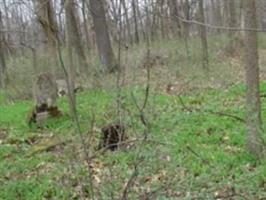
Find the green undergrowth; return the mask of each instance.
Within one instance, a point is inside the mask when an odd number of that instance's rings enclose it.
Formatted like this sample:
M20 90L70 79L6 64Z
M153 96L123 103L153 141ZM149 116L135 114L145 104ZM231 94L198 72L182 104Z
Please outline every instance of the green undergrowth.
M244 119L245 87L243 83L224 89L211 89L179 98L174 95L169 95L152 89L144 112L149 129L147 140L143 143L141 139L146 128L141 122L139 112L133 99L132 93L140 107L143 102L145 90L140 87L124 89L121 94L121 110L122 121L125 125L128 138L134 142L118 151L101 153L90 162L93 170L94 195L100 199L121 198L126 184L137 167L137 173L128 193L128 199L140 199L148 195L156 199L201 199L230 198L230 194L234 199L262 199L266 197L265 185L266 181L266 161L260 161L248 154L245 148L245 124L232 116ZM91 193L88 172L83 152L82 142L69 113L67 97L60 99L58 104L63 113L63 118L48 121L43 129L29 128L26 122L26 116L33 106L33 102L27 101L18 101L11 103L0 104L0 199L79 199ZM80 92L77 97L77 105L78 115L84 142L91 156L95 153L99 137L99 129L106 124L118 121L116 94L102 90ZM63 143L41 151L34 151L43 140L58 137L64 141ZM263 122L266 118L266 100L262 98L262 108ZM262 93L266 88L266 83L261 83Z

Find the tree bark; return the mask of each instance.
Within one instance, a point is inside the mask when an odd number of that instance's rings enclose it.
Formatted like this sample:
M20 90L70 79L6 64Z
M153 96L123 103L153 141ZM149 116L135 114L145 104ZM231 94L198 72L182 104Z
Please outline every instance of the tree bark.
M214 25L218 26L222 26L222 19L221 8L221 4L220 0L211 0L212 13L213 23ZM221 30L219 29L215 31L219 34L221 33Z
M228 18L228 22L227 23L229 27L237 27L236 9L236 2L234 1L227 1L228 7L227 5L228 10L228 14L229 14ZM236 37L236 31L229 30L228 33L229 42L228 51L227 53L230 55L232 55L236 52L234 51L238 51L239 50L235 48L239 45L237 45L237 42L239 42Z
M69 100L69 104L71 112L72 118L76 112L76 103L74 91L75 85L75 68L73 60L73 45L76 49L76 53L78 53L77 49L80 44L75 44L79 38L77 38L76 33L77 29L76 22L74 14L75 14L73 9L74 4L73 0L67 0L65 10L66 8L66 21L67 35L67 50L68 60L69 62L67 68L68 90ZM84 56L85 58L85 53Z
M138 28L137 15L136 4L135 0L132 0L132 5L133 17L134 21L135 35L135 42L138 43L139 43L139 39L140 41L139 36Z
M54 76L55 74L55 70L54 65L58 65L57 54L57 47L58 27L52 3L52 1L50 0L42 1L44 0L38 0L34 2L37 19L41 25L48 42L47 48L48 48L50 55L50 59L49 66Z
M258 54L257 33L254 31L245 31L245 63L246 81L246 85L247 89L246 96L247 121L246 123L247 129L247 150L252 154L256 156L260 156L263 149L263 145L261 137L261 128L262 124L261 119L261 106L259 92L259 75L258 58ZM256 13L256 9L255 0L244 0L245 16L245 29L257 29Z
M203 69L208 70L209 59L208 58L208 51L207 34L206 26L202 25L200 27L200 34L202 49L202 61ZM199 0L199 16L200 20L204 25L205 23L205 18L204 9L203 0Z
M160 0L159 5L159 9L160 17L159 22L160 20L161 37L164 39L167 38L167 33L165 29L165 23L164 8L164 0Z
M180 20L178 18L179 14L179 10L178 3L176 0L169 0L167 1L168 5L170 14L170 18L172 30L172 33L174 36L174 38L177 34L180 38L182 35Z
M126 22L127 36L129 41L132 46L133 43L133 39L131 33L131 28L129 19L128 10L127 6L126 5L125 0L121 0L121 4L122 4L125 15Z
M0 32L0 89L5 89L6 87L6 69L5 54L3 42L4 42L4 38L3 33ZM0 12L0 30L3 29L2 16L1 10Z
M86 45L88 51L91 50L91 46L92 47L90 38L88 24L88 20L86 14L86 9L87 7L86 0L82 0L82 10L83 24L85 37Z
M111 44L110 37L107 24L104 7L103 2L102 0L89 0L91 13L93 19L94 29L96 36L96 42L102 65L103 63L104 71L107 72L112 72L117 71L118 67L113 50Z
M78 57L78 61L83 73L88 71L88 65L85 54L83 45L82 44L80 32L78 25L79 24L77 18L76 14L77 12L75 6L74 0L67 0L66 7L65 6L66 14L66 21L67 25L68 37L69 43L71 47L74 47L76 54Z
M229 1L229 12L230 16L229 21L229 27L236 27L237 25L236 13L235 6L235 1ZM232 41L234 39L235 33L234 31L229 31L229 37Z

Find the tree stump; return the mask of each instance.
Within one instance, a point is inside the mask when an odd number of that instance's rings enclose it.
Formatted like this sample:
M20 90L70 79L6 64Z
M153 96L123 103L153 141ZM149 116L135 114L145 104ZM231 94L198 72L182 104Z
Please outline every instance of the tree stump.
M120 124L116 123L118 124L111 124L104 126L101 130L101 138L98 147L98 149L105 148L110 150L113 151L117 150L121 143L122 142L126 139L125 133L125 129L124 125Z

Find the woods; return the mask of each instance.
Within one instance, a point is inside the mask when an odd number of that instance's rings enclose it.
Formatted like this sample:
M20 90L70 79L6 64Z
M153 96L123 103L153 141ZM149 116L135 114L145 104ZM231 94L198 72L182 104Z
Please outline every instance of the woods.
M0 0L0 199L193 199L266 199L266 162L265 133L266 53L266 1L262 0L44 0Z

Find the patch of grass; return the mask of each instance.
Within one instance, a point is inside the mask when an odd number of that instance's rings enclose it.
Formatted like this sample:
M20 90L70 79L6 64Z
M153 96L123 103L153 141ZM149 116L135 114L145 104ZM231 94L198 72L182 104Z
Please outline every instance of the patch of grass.
M244 194L251 197L264 191L260 185L266 180L265 173L266 169L264 164L258 162L245 151L245 125L229 117L221 116L206 112L204 110L222 111L243 116L244 111L237 106L238 97L243 94L243 88L240 84L224 91L220 90L212 90L199 95L182 97L186 106L204 109L201 111L186 112L176 97L152 92L148 106L146 116L151 126L151 136L152 141L145 144L135 143L136 148L117 152L107 152L96 159L100 169L97 175L101 182L100 192L102 197L106 197L112 191L116 197L121 191L125 182L131 175L134 169L134 164L137 159L142 160L136 181L142 185L138 192L143 192L148 188L158 190L173 179L173 185L178 186L178 181L182 180L188 191L204 196L209 195L214 197L214 190L219 190L230 183L240 191L249 190ZM2 161L0 165L0 179L1 185L0 198L7 199L38 199L49 196L64 199L74 195L76 186L64 185L62 180L76 154L70 150L78 148L82 152L79 139L75 133L74 125L71 121L70 117L66 115L62 118L55 121L49 121L44 131L29 129L25 123L24 118L33 103L26 101L21 101L13 104L1 106L1 128L8 129L8 135L0 149L0 156ZM97 127L111 122L111 117L115 117L115 103L113 94L101 90L81 93L77 100L78 111L83 132L86 133L90 127L90 120L95 117ZM45 135L52 133L73 139L59 149L35 154L28 157L27 153L33 144L26 143L27 139L36 136L46 137ZM140 136L144 128L139 121L136 109L128 92L124 90L122 94L126 97L123 105L131 109L135 122L128 132L133 134L128 137ZM80 166L72 171L73 181L78 180L87 173L86 166L76 158ZM68 113L68 101L64 98L59 101L59 106L65 114ZM158 198L171 199L165 191L158 194ZM139 100L143 95L142 90L138 89L134 93ZM135 194L129 193L132 199L137 198ZM126 116L124 120L130 123L130 117ZM206 192L201 191L201 187L206 187ZM116 181L114 186L109 179ZM206 177L209 181L206 186ZM266 106L263 101L263 108Z
M108 151L99 155L90 162L93 173L94 193L101 199L120 198L127 182L131 178L137 163L137 175L129 192L129 199L140 199L141 195L153 194L155 199L213 199L227 188L234 187L236 200L240 194L249 199L265 198L266 165L264 161L259 161L247 153L245 148L246 132L244 123L229 116L217 114L226 113L245 119L245 86L243 82L242 63L239 58L225 58L219 50L222 44L227 40L223 37L209 39L210 47L210 72L208 78L201 68L200 45L198 38L191 39L189 49L191 59L187 60L186 50L183 42L178 40L174 42L160 41L152 44L153 52L169 56L166 64L162 66L154 66L151 70L151 87L149 100L144 113L150 127L149 136L146 142L142 143L139 139L145 131L145 126L141 123L140 114L132 98L132 92L140 106L143 102L146 82L145 69L140 66L146 51L143 45L132 47L126 67L128 71L126 85L122 88L121 99L121 117L127 128L127 134L130 140L134 140L127 147L115 152ZM62 118L47 121L43 129L29 128L26 123L26 116L33 106L33 102L25 100L18 100L7 104L5 95L0 93L0 199L40 199L44 198L65 199L80 199L82 195L87 196L90 191L90 185L88 179L88 169L85 161L81 141L69 114L68 102L66 97L60 99L58 105L64 114ZM116 94L114 77L107 76L105 80L99 81L103 86L107 85L109 90L99 89L90 90L77 94L77 109L83 136L90 155L95 155L100 133L100 128L104 125L118 121ZM54 138L50 136L57 136L67 141L52 148L32 154L28 154L42 139ZM173 93L166 95L165 88L168 83L172 83L176 87ZM262 98L262 119L266 120L266 101ZM261 92L265 91L266 85L262 80L261 85ZM181 95L184 106L176 95ZM95 61L94 66L99 65L98 61L94 56ZM91 130L92 121L94 121L94 126ZM28 61L20 63L27 65ZM20 78L17 85L22 83ZM191 110L187 110L184 105Z

